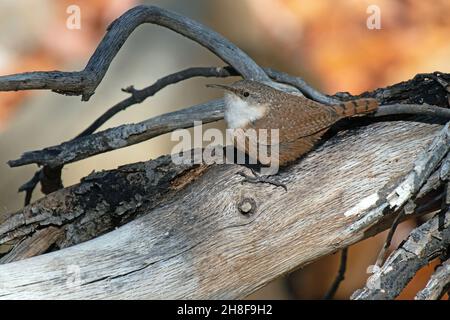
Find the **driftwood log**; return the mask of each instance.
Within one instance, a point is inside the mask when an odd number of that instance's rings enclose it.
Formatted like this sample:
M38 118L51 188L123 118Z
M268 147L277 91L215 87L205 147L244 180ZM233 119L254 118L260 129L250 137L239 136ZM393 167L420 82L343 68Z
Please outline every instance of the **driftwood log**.
M126 165L114 170L96 172L82 179L79 184L58 190L14 213L7 214L0 223L0 299L38 298L97 299L242 298L279 276L389 228L397 213L406 209L405 218L440 211L449 167L448 154L450 134L448 124L432 115L448 117L448 84L450 74L420 74L408 81L362 94L357 97L374 97L384 106L374 117L343 122L315 150L280 172L277 179L287 185L288 191L268 185L243 184L238 172L248 169L232 164L211 165L190 163L176 166L168 155L145 162ZM307 96L323 103L357 98L343 92L330 98L309 87L301 79L260 67L227 40L191 20L154 7L142 6L132 9L110 26L107 34L82 75L98 67L101 72L87 83L75 81L80 73L35 73L0 77L0 90L43 88L67 94L81 94L85 100L93 93L118 49L137 25L144 22L160 23L197 41L222 57L231 67L215 69L217 76L239 75L271 83L284 90L293 90L292 86ZM218 100L170 114L92 134L96 128L73 140L47 149L25 153L19 160L11 161L12 166L37 163L50 169L100 153L134 144L178 128L192 127L194 120L218 121L223 117L223 102ZM386 294L390 287L368 287L354 294L354 298L394 298L417 270L411 267L402 277L404 281ZM447 235L433 242L433 248L441 250L449 245ZM120 39L112 48L113 53L106 53L108 41L115 41L111 34ZM448 235L449 225L445 218L438 231ZM131 101L123 109L152 95L155 91ZM436 256L420 256L422 265ZM128 88L134 99L137 90ZM102 60L97 57L105 54L109 58ZM401 116L397 113L422 114Z

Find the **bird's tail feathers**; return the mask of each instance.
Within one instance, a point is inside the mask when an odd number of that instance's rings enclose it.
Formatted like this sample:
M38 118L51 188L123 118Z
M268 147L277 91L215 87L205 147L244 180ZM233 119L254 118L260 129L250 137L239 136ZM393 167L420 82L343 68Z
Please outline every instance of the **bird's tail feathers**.
M335 105L333 107L337 113L343 117L350 117L360 115L364 115L376 111L379 105L377 99L368 98L366 99L358 99L345 102Z

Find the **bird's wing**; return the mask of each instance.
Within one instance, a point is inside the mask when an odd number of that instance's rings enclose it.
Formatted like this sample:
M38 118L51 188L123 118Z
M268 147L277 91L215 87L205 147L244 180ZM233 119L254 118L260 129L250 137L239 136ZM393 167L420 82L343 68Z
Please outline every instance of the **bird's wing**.
M323 134L324 133L320 132L315 134L289 142L281 144L279 148L279 165L283 166L297 159L311 150Z
M285 124L280 130L280 141L293 141L311 136L323 130L328 128L342 118L334 109L328 106L308 101L308 104L302 107L288 105L281 113L287 116Z
M266 164L272 163L273 164L278 163L279 166L284 166L295 160L299 158L311 150L317 142L326 131L326 129L323 130L309 136L297 139L297 140L286 142L276 145L272 145L270 148L266 149L268 151L259 154L260 159L259 159L261 163Z
M330 106L320 104L305 98L307 101L299 101L299 104L284 104L271 110L264 119L255 121L250 127L257 128L262 128L279 129L279 141L288 142L311 136L328 128L344 116L338 114L335 109ZM271 137L269 129L269 137Z

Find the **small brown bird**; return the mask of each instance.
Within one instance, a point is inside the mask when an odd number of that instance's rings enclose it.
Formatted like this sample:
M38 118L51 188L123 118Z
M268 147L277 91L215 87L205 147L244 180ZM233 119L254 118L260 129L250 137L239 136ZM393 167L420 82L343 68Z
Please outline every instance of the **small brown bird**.
M378 102L374 99L360 99L333 105L325 105L301 96L284 92L259 82L248 80L242 80L230 85L207 85L211 87L217 87L225 90L225 119L228 128L245 132L251 129L268 129L279 129L278 152L277 160L272 159L271 166L284 166L297 159L312 149L329 128L339 120L345 118L363 115L373 112L378 108ZM235 144L237 148L249 154L249 143L241 144ZM275 165L272 161L278 161Z

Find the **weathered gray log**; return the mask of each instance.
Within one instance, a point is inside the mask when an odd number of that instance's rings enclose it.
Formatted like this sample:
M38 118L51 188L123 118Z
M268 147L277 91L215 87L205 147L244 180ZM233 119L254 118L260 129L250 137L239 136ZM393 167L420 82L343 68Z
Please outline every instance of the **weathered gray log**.
M103 236L69 248L16 262L0 265L0 297L6 298L237 298L245 296L279 275L360 240L373 234L372 228L384 229L388 222L383 212L391 205L385 196L393 193L409 174L415 160L428 146L442 126L415 122L376 123L366 127L339 134L299 162L280 174L279 179L288 185L288 191L263 185L257 186L240 183L241 178L236 173L241 167L234 165L217 165L203 171L196 180L179 189L154 208L147 208L145 200L138 207L145 215ZM74 270L79 270L79 281L73 282Z
M175 165L171 160L170 156L164 156L155 160L127 165L108 171L94 173L82 179L81 183L55 192L35 202L16 213L11 214L0 221L0 249L3 245L4 256L0 258L0 263L6 263L45 252L52 247L63 248L89 240L116 228L141 215L140 208L145 202L145 211L155 206L167 197L166 193L175 192L182 181L183 185L189 182L189 176L198 171L193 164ZM48 228L52 228L51 232L41 233Z
M450 211L448 211L450 200L449 186L446 182L444 196L441 200L440 209L435 208L439 213L425 223L413 230L405 242L396 250L392 253L381 268L377 264L374 269L374 273L369 279L365 287L354 292L352 299L393 299L398 296L418 271L438 256L445 258L450 244ZM445 263L441 269L435 272L425 287L416 295L415 299L438 299L445 294L449 284L448 263ZM448 182L450 167L450 152L441 162L440 169L431 174L427 181L417 194L418 198L437 188L443 181ZM409 177L419 183L420 179ZM449 144L447 142L440 145L444 147ZM435 158L434 161L441 161Z

